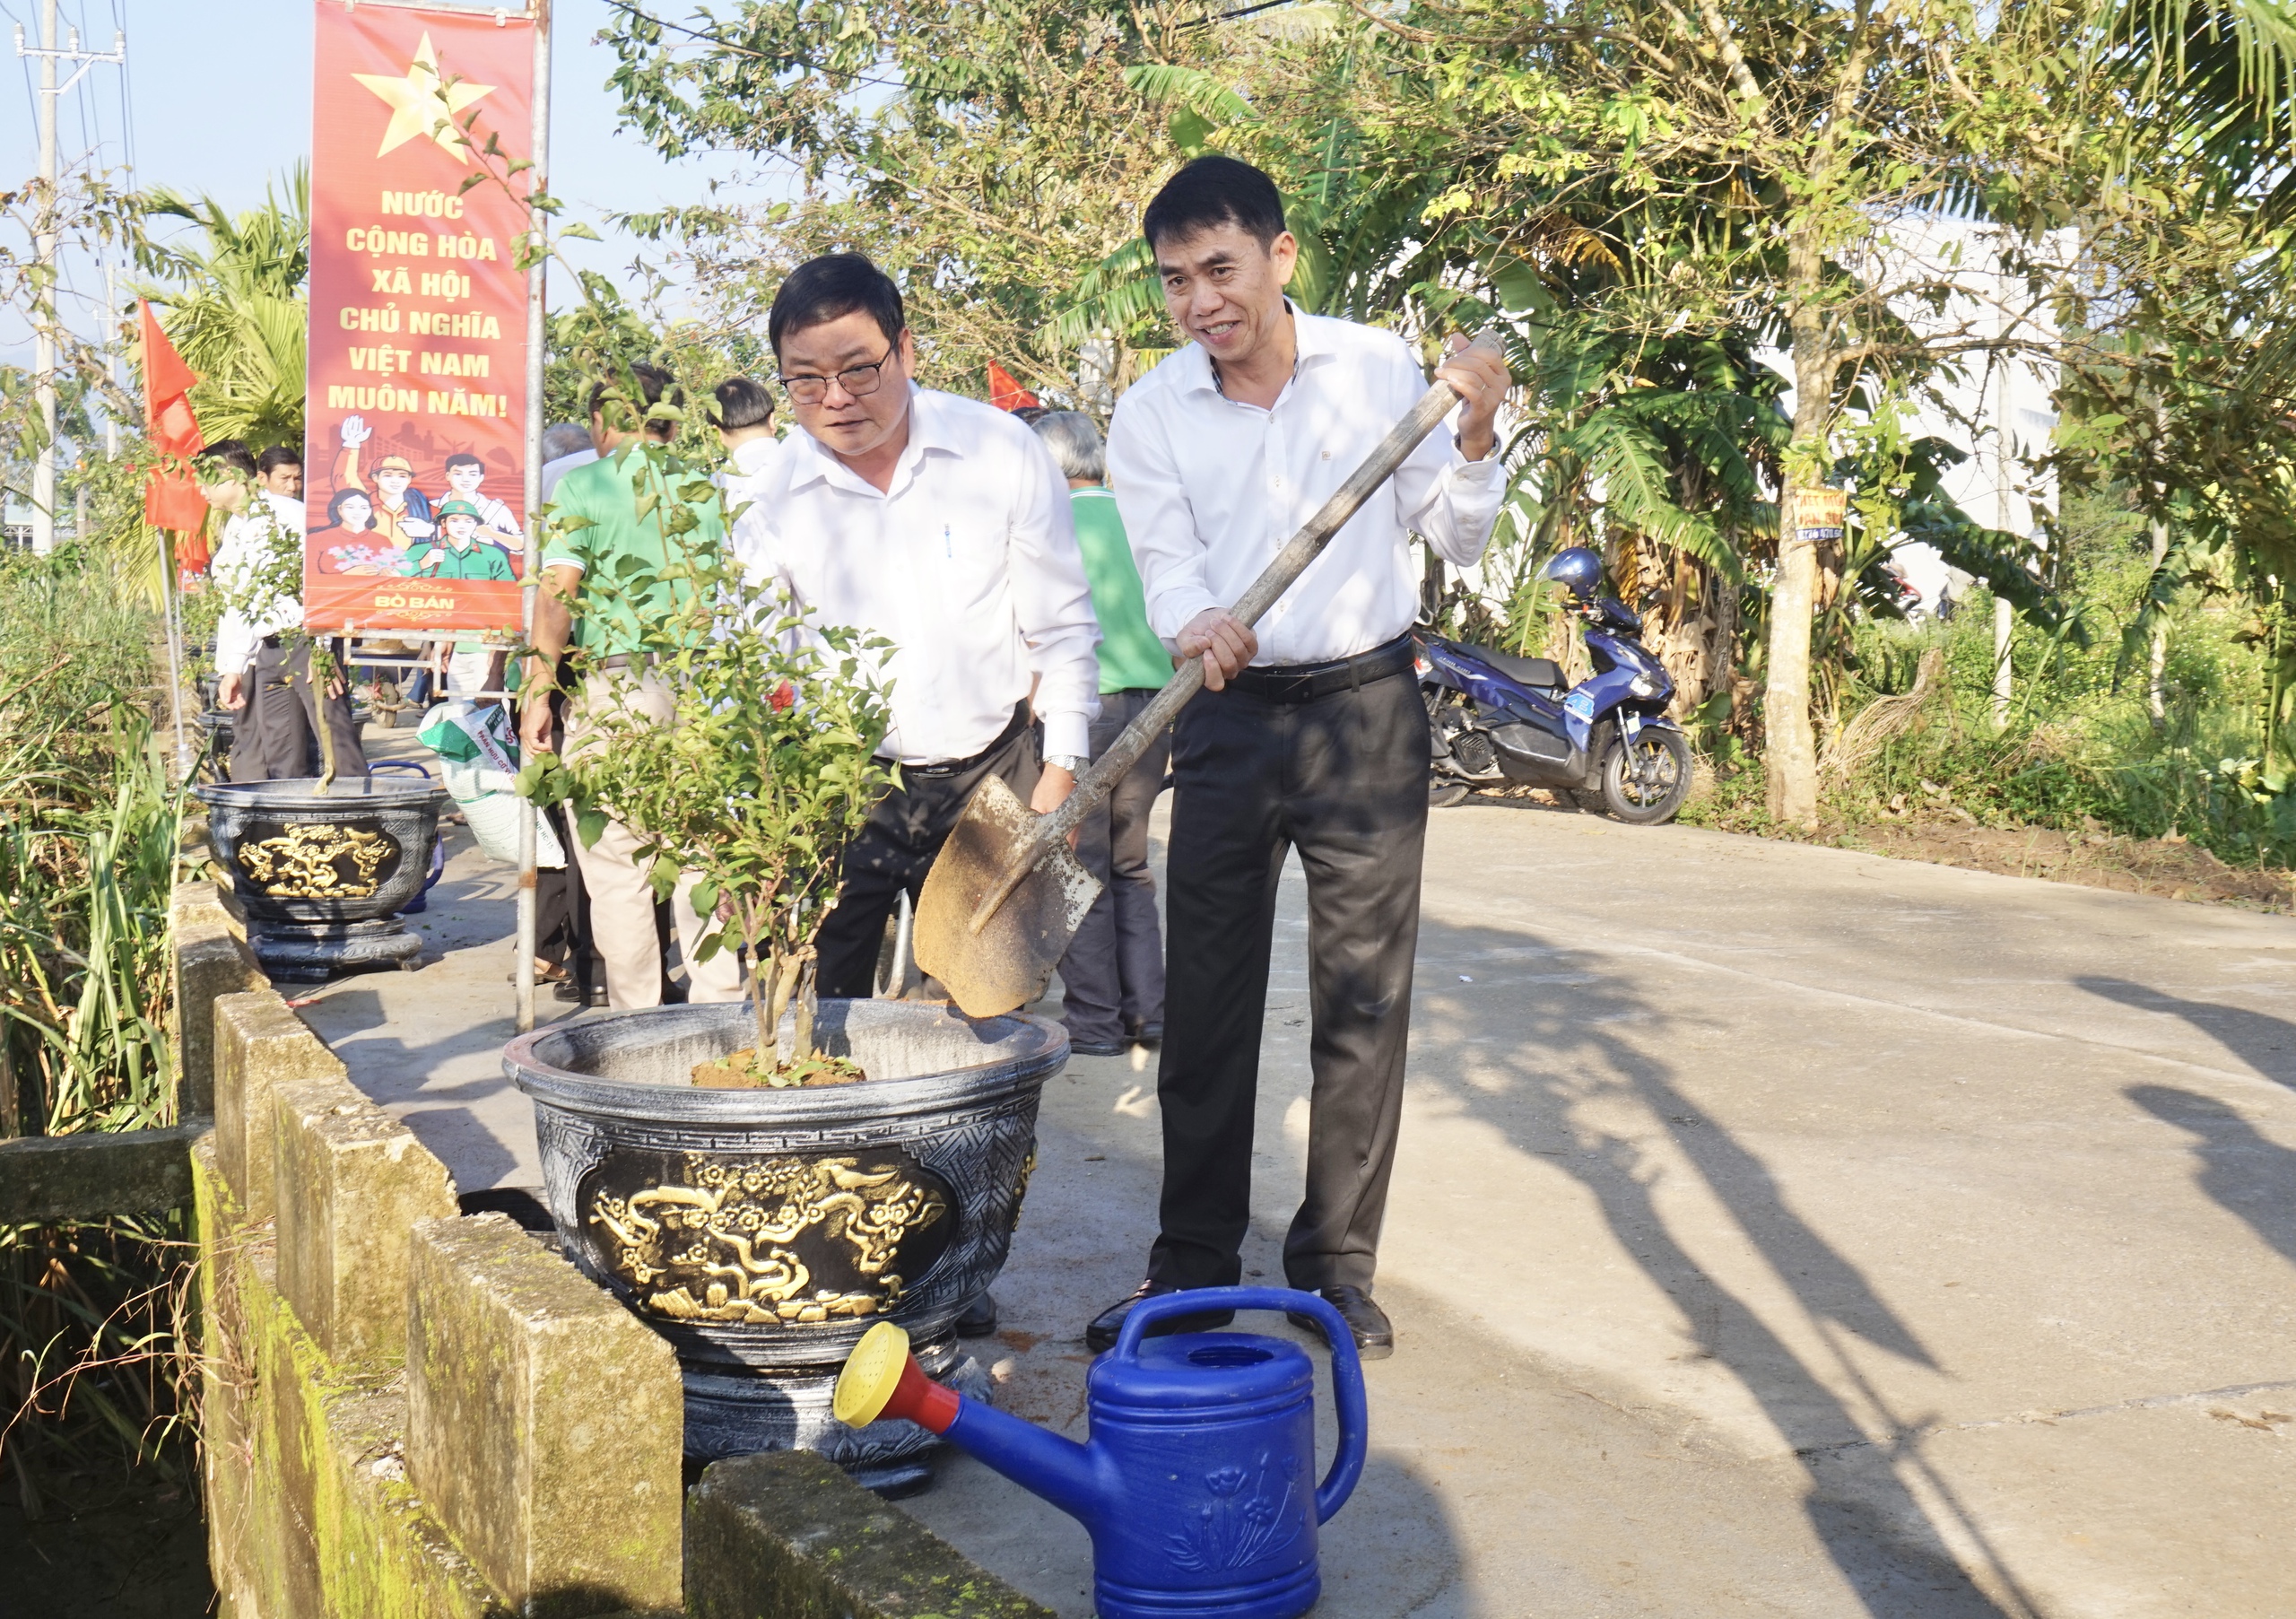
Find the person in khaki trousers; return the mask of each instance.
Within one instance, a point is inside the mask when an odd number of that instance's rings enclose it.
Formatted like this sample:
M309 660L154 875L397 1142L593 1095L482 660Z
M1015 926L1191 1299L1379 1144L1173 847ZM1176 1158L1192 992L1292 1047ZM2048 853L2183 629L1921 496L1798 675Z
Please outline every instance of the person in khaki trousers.
M670 428L608 426L604 384L591 390L592 435L601 458L565 473L553 491L556 511L587 518L587 527L556 527L543 553L544 587L537 596L533 640L536 650L521 722L522 743L529 753L550 746L549 671L571 648L580 678L566 706L565 753L575 760L600 736L599 721L610 712L635 712L665 726L674 720L674 695L643 648L636 610L626 602L582 601L585 579L621 556L638 554L657 568L671 561L658 514L639 518L630 467L615 466L614 454L642 431L665 442ZM648 869L637 857L643 840L628 827L609 822L594 845L573 844L591 909L593 940L605 967L609 1005L617 1011L658 1005L662 974ZM690 904L696 879L689 873L674 890L672 910L692 1003L732 1001L744 995L743 971L733 950L721 950L706 962L695 958L710 925ZM682 407L683 396L666 372L643 363L631 368L648 409L664 400ZM725 533L713 509L682 544L724 545ZM663 609L674 605L676 587L664 584Z

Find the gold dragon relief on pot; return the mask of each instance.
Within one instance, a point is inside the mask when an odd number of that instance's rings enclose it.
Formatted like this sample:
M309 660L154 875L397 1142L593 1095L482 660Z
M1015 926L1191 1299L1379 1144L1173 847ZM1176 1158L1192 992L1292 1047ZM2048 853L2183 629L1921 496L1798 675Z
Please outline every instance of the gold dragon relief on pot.
M592 1197L589 1220L611 1238L611 1268L633 1288L648 1310L673 1319L727 1324L812 1324L881 1313L902 1297L905 1278L890 1270L906 1237L933 1226L949 1213L941 1190L911 1180L897 1164L863 1165L858 1156L723 1162L688 1153L685 1183L658 1185L622 1197L600 1188ZM806 1233L848 1249L851 1268L870 1284L855 1288L816 1287L814 1275L791 1245Z
M242 843L236 851L239 864L268 898L365 899L378 892L377 870L398 849L397 842L383 831L326 823L303 823L286 826L274 837ZM352 869L346 874L340 863L347 857Z

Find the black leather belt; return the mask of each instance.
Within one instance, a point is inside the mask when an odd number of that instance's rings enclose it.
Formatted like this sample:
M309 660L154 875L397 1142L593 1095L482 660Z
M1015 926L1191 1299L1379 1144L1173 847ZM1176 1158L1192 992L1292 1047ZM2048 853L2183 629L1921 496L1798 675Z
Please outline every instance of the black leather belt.
M633 666L653 666L660 661L660 654L653 651L636 654L619 654L585 660L587 667L597 670L617 670Z
M911 778L944 778L958 775L972 769L1012 742L1031 722L1029 703L1024 700L1016 705L1013 718L1002 733L984 749L968 758L921 765L900 764L899 768L904 779ZM890 767L897 762L879 756L876 762Z
M1228 686L1268 701L1300 704L1344 691L1351 691L1410 671L1414 665L1411 639L1408 633L1371 650L1353 657L1318 663L1249 666L1229 679Z

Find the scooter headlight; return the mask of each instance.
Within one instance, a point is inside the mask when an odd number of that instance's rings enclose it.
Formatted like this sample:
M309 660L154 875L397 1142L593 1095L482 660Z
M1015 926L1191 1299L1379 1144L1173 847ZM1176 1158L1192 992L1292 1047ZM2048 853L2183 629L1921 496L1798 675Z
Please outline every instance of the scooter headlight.
M1630 692L1636 697L1648 700L1657 696L1660 689L1659 682L1647 675L1638 675L1630 684Z

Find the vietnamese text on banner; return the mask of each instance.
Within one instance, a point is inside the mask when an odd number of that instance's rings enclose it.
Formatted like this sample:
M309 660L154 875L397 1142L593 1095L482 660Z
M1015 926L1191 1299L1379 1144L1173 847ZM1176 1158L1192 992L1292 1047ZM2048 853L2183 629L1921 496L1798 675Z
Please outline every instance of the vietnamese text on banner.
M309 523L305 553L305 624L316 631L516 631L521 623L526 288L516 248L528 228L526 173L502 178L531 148L532 22L519 16L317 0L306 465Z

